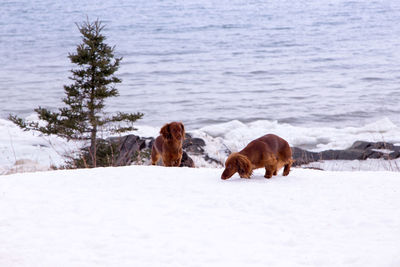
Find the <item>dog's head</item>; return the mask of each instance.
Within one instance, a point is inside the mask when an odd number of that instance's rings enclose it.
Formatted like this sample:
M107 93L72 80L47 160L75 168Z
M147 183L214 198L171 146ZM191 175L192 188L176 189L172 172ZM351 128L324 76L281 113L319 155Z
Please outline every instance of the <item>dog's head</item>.
M166 124L161 128L160 133L163 137L163 138L168 140L183 141L185 138L185 132L184 125L180 122L173 122Z
M225 169L221 175L221 179L228 179L233 176L236 172L238 172L240 177L245 178L249 178L252 174L251 162L250 161L247 157L238 153L232 153L228 158L225 163Z

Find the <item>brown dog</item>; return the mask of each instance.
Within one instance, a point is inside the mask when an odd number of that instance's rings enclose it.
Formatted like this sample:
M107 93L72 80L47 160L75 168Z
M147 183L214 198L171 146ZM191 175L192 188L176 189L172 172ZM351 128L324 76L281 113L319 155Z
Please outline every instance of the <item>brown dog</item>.
M152 149L151 157L152 165L156 165L161 155L162 161L164 166L179 166L181 162L183 152L182 149L182 144L185 137L185 132L184 125L180 122L172 122L167 124L166 124L161 128L160 133L161 135L156 138L153 144Z
M291 149L287 141L273 134L268 134L250 142L244 149L239 152L231 154L226 161L225 165L225 169L221 176L221 179L227 179L237 172L241 178L250 178L254 169L265 168L265 178L270 178L274 175L284 166L283 176L287 176L290 172L290 168L293 162Z

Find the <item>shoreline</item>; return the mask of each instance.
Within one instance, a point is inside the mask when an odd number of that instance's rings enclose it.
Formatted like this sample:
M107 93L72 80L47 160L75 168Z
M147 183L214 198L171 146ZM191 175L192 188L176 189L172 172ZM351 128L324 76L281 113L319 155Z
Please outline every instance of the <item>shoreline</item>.
M368 170L368 164L372 165L369 170L397 170L398 160L389 164L381 164L372 158L398 158L400 141L400 127L394 124L389 119L385 118L379 121L360 127L331 128L323 127L299 127L275 121L257 121L250 123L244 123L236 120L225 123L211 125L188 132L191 136L191 140L198 142L185 148L197 167L221 167L229 153L239 151L251 140L268 133L274 133L286 139L292 147L296 147L293 152L299 158L298 153L308 160L300 162L313 164L303 165L303 167L307 167L332 170ZM70 155L85 145L83 143L69 142L55 136L46 136L33 132L24 132L8 120L0 119L0 132L4 133L0 137L0 174L14 167L17 160L27 160L31 162L25 165L38 166L33 168L41 169L63 165L65 161L64 154ZM128 133L149 141L158 135L159 128L145 125L134 125L139 130ZM368 142L363 149L350 149L354 142L361 140ZM352 160L372 159L367 162L356 163ZM311 162L322 159L326 162L316 164ZM109 137L105 132L101 137L105 139ZM333 158L340 161L333 162ZM146 164L145 160L142 164Z

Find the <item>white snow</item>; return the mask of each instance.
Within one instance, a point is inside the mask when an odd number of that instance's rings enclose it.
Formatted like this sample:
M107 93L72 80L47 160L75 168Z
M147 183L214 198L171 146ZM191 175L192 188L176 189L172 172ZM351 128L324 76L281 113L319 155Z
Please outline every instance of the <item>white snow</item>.
M387 171L400 172L400 158L393 160L376 159L356 160L329 160L307 163L309 164L302 165L302 168L314 168L322 170L335 171Z
M268 133L274 133L288 141L289 145L308 149L312 151L321 151L331 149L345 149L351 146L357 140L376 142L385 142L398 143L400 131L400 127L396 125L387 118L383 118L380 120L361 127L346 127L342 128L328 127L303 127L275 121L261 120L256 121L246 124L236 120L221 124L207 126L200 129L198 132L207 134L213 138L219 139L223 140L227 147L232 150L237 151L241 149L252 140Z
M400 172L336 172L295 169L286 177L279 175L270 179L263 178L262 170L257 170L251 180L237 178L237 174L229 180L220 180L222 169L209 169L169 168L154 166L131 166L127 167L40 172L0 176L0 266L14 267L29 266L253 266L348 266L354 267L400 266Z
M64 139L54 136L46 136L34 131L24 131L8 120L0 119L0 175L5 173L12 169L17 161L25 159L35 162L40 165L48 167L52 165L59 166L65 163L64 155L72 155L73 151L77 151L81 144L72 142L68 142Z

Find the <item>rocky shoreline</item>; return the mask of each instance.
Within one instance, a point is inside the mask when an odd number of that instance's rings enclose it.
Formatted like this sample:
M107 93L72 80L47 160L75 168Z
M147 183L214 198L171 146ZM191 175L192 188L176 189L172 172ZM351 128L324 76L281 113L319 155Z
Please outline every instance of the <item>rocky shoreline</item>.
M329 150L318 152L312 152L301 149L296 147L292 147L293 155L294 160L295 158L295 165L300 165L307 164L311 162L319 161L324 160L355 160L378 159L383 159L387 160L392 159L396 159L400 157L400 146L396 146L390 143L382 142L377 142L355 141L352 146L347 149L343 150Z
M383 159L387 160L400 158L400 147L390 143L382 142L375 142L355 141L352 146L347 149L341 150L329 150L318 152L312 152L296 147L292 147L294 163L294 166L299 166L319 161L328 160L355 160L378 159ZM118 145L120 152L116 160L116 166L120 166L129 165L140 160L143 162L150 157L151 148L155 138L145 138L134 135L127 135L122 137L113 137L106 140L112 143ZM186 134L186 138L183 144L184 155L182 160L181 167L193 167L194 163L191 156L199 156L208 162L223 166L223 162L207 154L205 150L206 143L203 139L193 137L189 134ZM226 151L227 155L232 151Z

